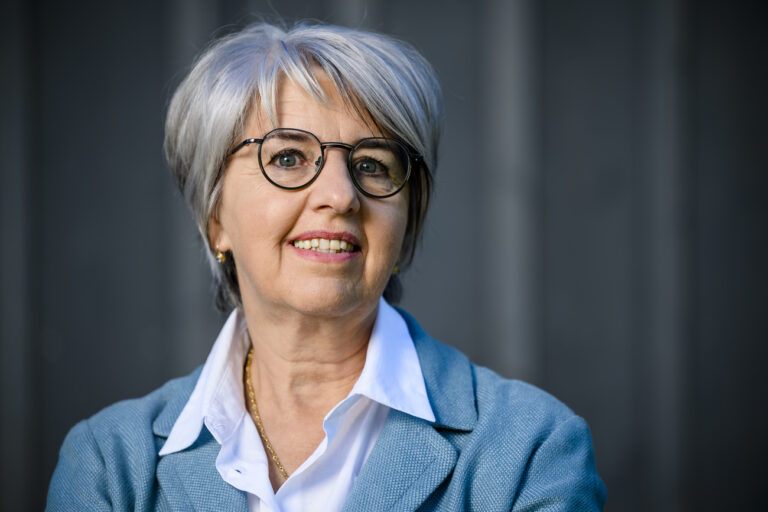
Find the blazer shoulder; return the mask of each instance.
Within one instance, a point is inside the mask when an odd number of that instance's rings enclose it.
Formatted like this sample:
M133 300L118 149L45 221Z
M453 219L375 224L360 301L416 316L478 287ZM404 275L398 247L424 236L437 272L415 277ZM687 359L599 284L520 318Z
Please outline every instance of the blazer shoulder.
M96 439L107 433L129 435L134 431L147 430L151 433L154 422L167 419L171 426L180 413L189 398L200 375L201 366L185 376L170 380L159 388L142 397L119 401L103 409L86 420Z
M473 365L478 422L464 448L468 457L475 460L492 461L492 467L504 467L514 486L510 488L509 499L514 505L513 510L536 510L548 504L552 510L601 510L605 500L605 487L597 473L590 432L586 422L558 399L537 387L521 381L506 379L486 368Z
M177 417L188 400L200 375L201 366L188 375L170 380L152 392L142 397L119 401L103 409L95 414L88 420L93 428L97 429L102 426L110 427L116 422L124 423L128 421L150 421L159 416L169 407L177 409Z
M200 367L189 375L171 380L156 390L141 398L122 400L103 409L92 416L82 421L70 430L64 444L69 447L71 453L76 453L86 444L93 444L92 448L108 459L128 461L135 463L142 459L154 460L158 451L156 435L157 430L163 431L165 425L170 429L186 403L200 374Z
M151 496L158 451L161 441L155 434L158 422L164 421L173 423L186 402L199 376L200 368L187 376L172 380L153 392L141 398L121 401L110 406L74 426L67 435L60 450L58 462L50 483L46 510L108 510L137 508L136 499Z
M488 368L472 364L475 381L475 394L479 417L491 414L496 415L504 421L508 421L523 417L528 421L553 426L573 418L575 414L568 406L549 393L531 384L518 380L504 378Z

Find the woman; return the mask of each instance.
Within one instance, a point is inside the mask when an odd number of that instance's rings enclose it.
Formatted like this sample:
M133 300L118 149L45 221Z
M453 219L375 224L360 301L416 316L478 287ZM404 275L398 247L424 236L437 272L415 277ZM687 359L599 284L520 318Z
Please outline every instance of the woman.
M232 311L203 367L143 398L117 404L74 426L64 443L48 495L49 510L466 510L600 510L605 490L596 472L586 423L547 394L523 383L505 380L429 337L407 313L392 308L385 299L398 299L397 269L410 261L425 217L436 156L440 110L440 91L429 65L411 48L384 36L337 27L300 25L289 31L260 23L217 42L203 54L173 97L167 119L166 152L175 178L196 219L211 258L219 307Z

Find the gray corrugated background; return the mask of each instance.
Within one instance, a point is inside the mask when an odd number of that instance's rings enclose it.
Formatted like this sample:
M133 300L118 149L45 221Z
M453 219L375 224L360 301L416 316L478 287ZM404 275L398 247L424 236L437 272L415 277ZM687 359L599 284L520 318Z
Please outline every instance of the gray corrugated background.
M62 437L76 421L117 400L141 395L201 363L222 320L211 308L209 280L192 223L173 188L161 154L163 118L168 97L192 59L218 28L220 34L260 16L316 19L376 29L411 41L434 65L444 87L447 111L436 193L418 260L405 277L405 305L432 334L507 376L527 379L560 397L591 424L599 470L609 488L608 511L753 509L759 507L766 455L766 262L768 258L767 79L766 10L761 2L586 0L581 1L489 0L470 2L396 0L71 2L5 0L0 7L0 218L3 247L0 253L0 442L0 509L40 510Z

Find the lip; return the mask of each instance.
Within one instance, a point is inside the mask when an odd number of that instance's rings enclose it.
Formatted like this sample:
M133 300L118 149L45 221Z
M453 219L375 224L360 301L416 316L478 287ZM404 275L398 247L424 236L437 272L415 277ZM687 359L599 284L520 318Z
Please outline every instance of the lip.
M287 246L299 256L313 261L330 263L337 262L346 262L357 258L361 256L360 243L357 237L350 233L346 232L317 231L309 231L292 238L287 242ZM331 240L342 240L350 244L355 246L358 250L350 252L328 253L305 249L301 249L293 245L293 242L313 239L314 238L323 238Z

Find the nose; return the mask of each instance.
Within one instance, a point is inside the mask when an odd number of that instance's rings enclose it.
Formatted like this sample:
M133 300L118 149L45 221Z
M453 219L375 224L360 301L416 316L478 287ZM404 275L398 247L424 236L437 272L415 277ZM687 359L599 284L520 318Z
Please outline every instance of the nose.
M348 149L336 147L327 147L325 151L325 160L320 173L314 183L310 186L312 207L316 209L328 208L336 213L343 214L356 213L360 207L360 198L348 171L347 165Z

